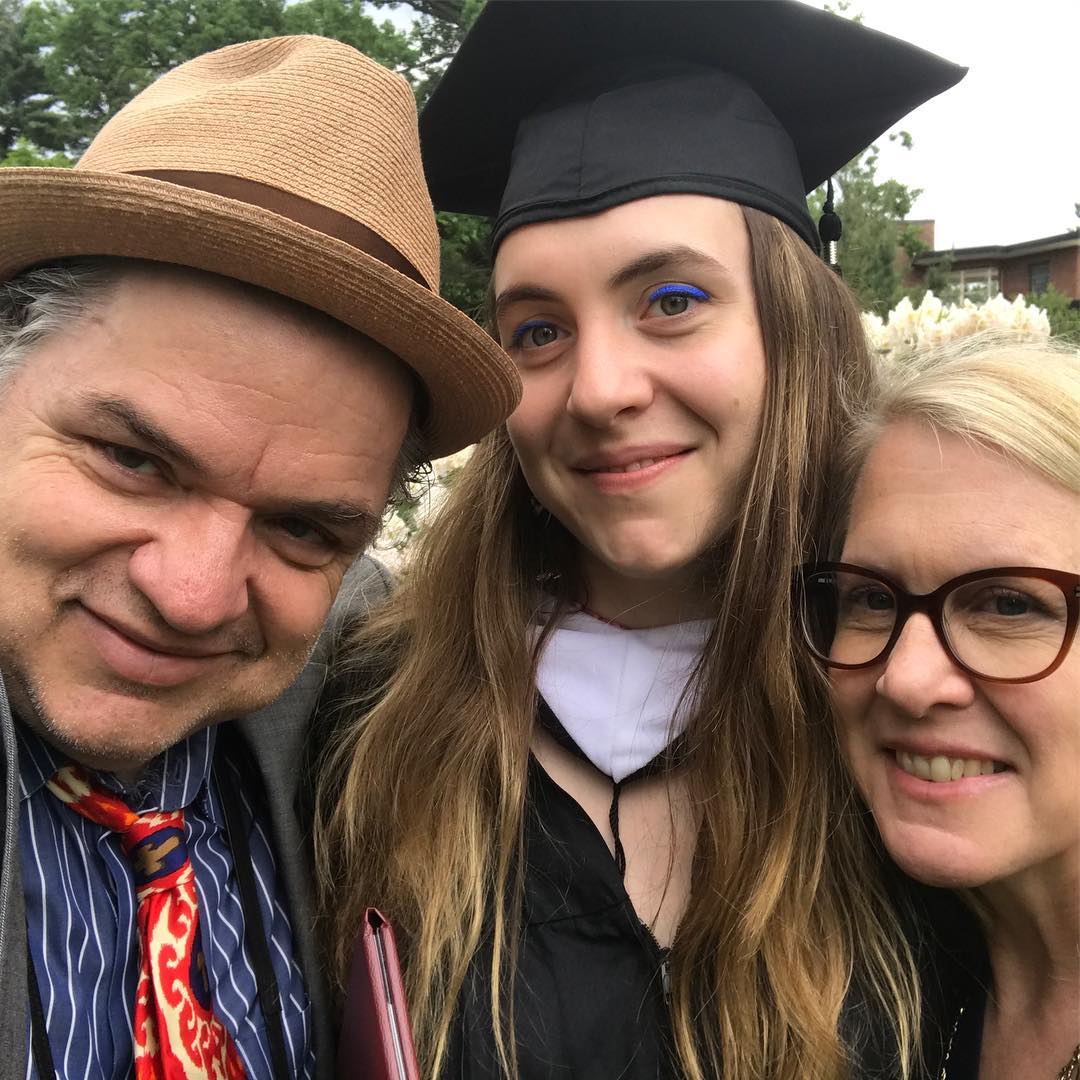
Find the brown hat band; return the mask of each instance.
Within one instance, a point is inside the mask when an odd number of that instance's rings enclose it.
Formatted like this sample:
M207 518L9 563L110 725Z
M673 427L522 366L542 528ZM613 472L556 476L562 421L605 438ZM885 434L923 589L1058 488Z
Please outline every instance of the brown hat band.
M432 288L418 270L392 245L374 231L358 221L334 210L273 186L231 175L185 170L144 170L135 174L222 196L275 213L294 222L343 242L371 256L426 288Z

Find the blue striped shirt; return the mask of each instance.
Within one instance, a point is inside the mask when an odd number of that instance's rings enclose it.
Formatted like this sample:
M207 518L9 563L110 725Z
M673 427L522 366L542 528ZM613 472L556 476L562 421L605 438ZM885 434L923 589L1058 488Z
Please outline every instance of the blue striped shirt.
M20 848L30 947L58 1080L123 1080L133 1069L133 1008L139 963L134 882L117 835L64 806L44 785L66 761L65 756L17 724L20 748L21 820ZM224 826L224 815L211 771L217 732L209 727L162 754L133 790L124 791L112 778L99 773L99 780L124 797L135 812L184 809L187 843L195 875L202 938L215 1013L231 1034L252 1080L272 1076L269 1042L257 994L255 976L244 947L244 919ZM224 782L235 782L253 826L249 839L262 917L269 939L271 960L280 993L289 1075L310 1079L314 1071L308 998L300 970L293 956L291 927L280 898L272 844L252 804L251 782L233 762L225 762ZM33 1060L27 1059L26 1080L39 1080Z

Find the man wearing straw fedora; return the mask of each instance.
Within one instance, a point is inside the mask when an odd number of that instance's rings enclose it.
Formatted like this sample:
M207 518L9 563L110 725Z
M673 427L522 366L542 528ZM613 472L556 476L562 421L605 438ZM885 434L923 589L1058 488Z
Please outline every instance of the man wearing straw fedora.
M342 44L307 36L242 43L185 63L143 92L105 126L74 170L0 169L0 717L5 798L0 810L0 1077L309 1077L331 1073L328 1013L314 946L306 850L293 812L304 728L321 676L330 607L346 578L354 604L385 588L376 565L363 558L389 493L416 462L466 446L503 419L517 399L517 379L506 357L476 326L438 298L438 237L420 166L413 99L407 83Z

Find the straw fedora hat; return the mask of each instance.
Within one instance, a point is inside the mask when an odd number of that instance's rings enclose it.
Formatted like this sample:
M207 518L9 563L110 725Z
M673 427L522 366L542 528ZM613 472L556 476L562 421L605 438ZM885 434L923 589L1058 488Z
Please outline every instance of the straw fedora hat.
M119 256L168 262L229 276L292 298L333 317L379 342L416 371L428 392L425 426L431 456L448 454L478 439L506 417L520 396L520 382L510 359L479 327L439 297L439 238L422 171L414 100L407 82L341 42L303 35L231 45L183 64L145 89L104 126L74 169L0 168L0 282L33 265L73 256Z

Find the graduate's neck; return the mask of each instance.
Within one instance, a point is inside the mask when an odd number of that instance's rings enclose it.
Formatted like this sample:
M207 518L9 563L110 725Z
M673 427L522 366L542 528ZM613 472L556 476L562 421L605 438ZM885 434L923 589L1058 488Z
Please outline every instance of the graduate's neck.
M630 576L612 569L583 550L581 557L581 570L587 593L584 603L589 613L618 625L638 629L667 625L709 617L699 568L684 567L663 576Z

